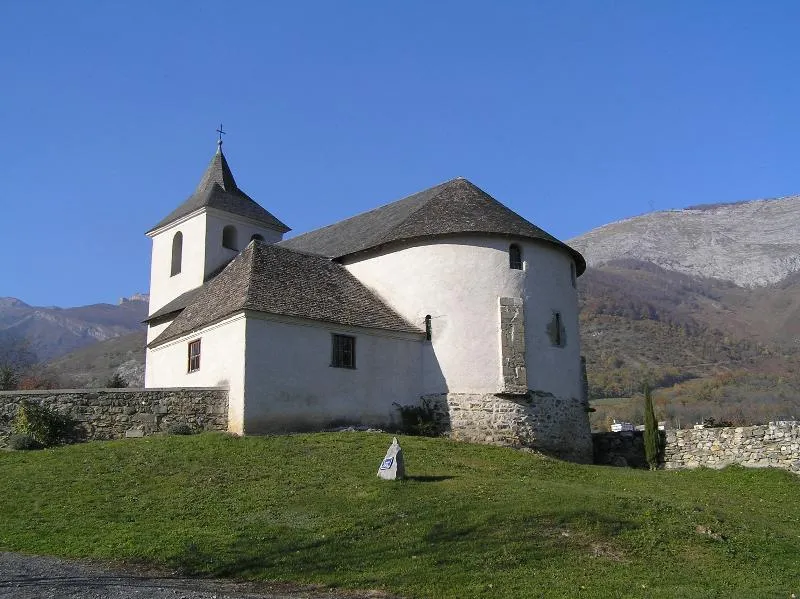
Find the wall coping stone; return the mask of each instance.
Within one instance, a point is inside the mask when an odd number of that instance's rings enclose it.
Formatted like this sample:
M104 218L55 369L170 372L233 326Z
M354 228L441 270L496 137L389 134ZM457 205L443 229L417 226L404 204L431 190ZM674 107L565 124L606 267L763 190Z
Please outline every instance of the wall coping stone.
M206 391L229 391L228 387L159 387L143 388L124 387L120 388L93 388L71 389L31 390L16 390L0 391L0 396L15 395L44 395L63 394L86 393L96 393L100 392L121 393L165 392L168 391L177 392Z

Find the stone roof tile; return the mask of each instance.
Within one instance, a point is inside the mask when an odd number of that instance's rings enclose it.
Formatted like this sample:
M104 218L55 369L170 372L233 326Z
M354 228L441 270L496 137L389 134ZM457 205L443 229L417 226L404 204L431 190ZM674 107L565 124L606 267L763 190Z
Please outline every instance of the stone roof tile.
M229 166L223 152L219 148L211 161L194 193L184 202L149 230L149 233L202 208L209 207L250 219L268 227L284 233L291 229L253 200L237 186Z
M514 212L466 179L458 178L430 188L384 206L325 227L279 242L279 246L318 254L336 259L373 249L396 242L414 239L467 233L499 235L537 240L562 248L570 254L576 263L577 275L583 274L586 264L581 254Z
M295 251L253 240L220 274L204 285L192 301L180 314L149 346L158 345L239 312L247 310L320 321L342 325L423 334L422 329L411 324L389 307L342 266L323 256Z

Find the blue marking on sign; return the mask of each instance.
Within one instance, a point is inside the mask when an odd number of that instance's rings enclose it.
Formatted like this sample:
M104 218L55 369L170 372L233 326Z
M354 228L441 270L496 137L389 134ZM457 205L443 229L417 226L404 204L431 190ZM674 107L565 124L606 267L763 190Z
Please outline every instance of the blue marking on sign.
M385 458L380 467L380 470L387 470L391 468L394 461L394 457Z

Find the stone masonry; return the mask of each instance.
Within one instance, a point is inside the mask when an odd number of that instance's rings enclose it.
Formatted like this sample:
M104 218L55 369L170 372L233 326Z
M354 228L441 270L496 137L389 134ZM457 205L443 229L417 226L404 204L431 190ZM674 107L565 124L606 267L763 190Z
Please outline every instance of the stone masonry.
M668 469L688 469L700 467L719 468L734 464L749 467L776 467L800 473L800 422L775 422L767 425L740 427L671 430L664 432L664 445L663 468ZM595 463L621 466L646 467L642 434L639 430L615 433L593 433Z
M559 398L549 394L530 391L524 396L505 396L493 394L461 394L453 393L427 396L423 397L436 409L441 423L452 439L520 448L532 448L567 460L584 463L592 463L592 441L584 402L576 398Z
M0 392L0 445L4 444L11 431L12 424L20 402L26 400L47 406L56 412L74 419L83 432L86 439L95 440L123 438L127 436L141 436L167 430L170 425L184 423L198 431L226 431L228 423L228 391L220 388L178 388L174 389L98 389Z
M737 464L748 467L777 467L800 473L800 422L778 422L759 426L676 430L667 432L664 460L664 467L670 469L693 468L703 466L713 468L721 468L731 464Z
M523 302L522 298L507 298L499 297L500 328L500 346L502 370L503 392L510 394L524 394L528 392L525 359L525 331Z

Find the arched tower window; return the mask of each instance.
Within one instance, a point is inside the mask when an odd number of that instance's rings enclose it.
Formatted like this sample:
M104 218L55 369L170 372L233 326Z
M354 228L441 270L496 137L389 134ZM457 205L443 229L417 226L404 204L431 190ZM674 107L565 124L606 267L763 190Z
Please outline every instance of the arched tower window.
M509 265L510 269L523 270L522 255L520 247L516 244L511 244L509 247Z
M431 315L425 315L425 332L427 341L432 341L432 319Z
M234 250L238 250L237 243L237 232L235 227L231 225L228 225L223 228L222 239L222 243L223 247L229 249Z
M170 276L175 276L181 272L182 260L182 244L183 236L180 231L174 235L172 243L171 266Z
M577 277L576 272L576 267L574 262L570 262L570 271L571 283L573 288L576 288L576 281Z
M260 234L255 234L251 236L251 241L256 240L254 241L264 242L264 237Z

